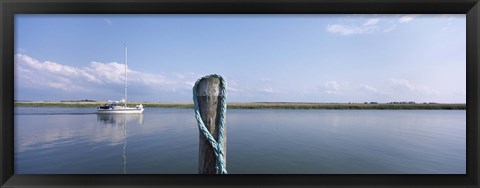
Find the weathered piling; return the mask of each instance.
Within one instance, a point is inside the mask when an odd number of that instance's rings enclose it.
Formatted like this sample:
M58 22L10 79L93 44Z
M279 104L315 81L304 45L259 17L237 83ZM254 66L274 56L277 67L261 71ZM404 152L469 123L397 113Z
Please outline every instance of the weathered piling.
M222 116L224 120L222 123L220 118L222 111L222 97L226 97L222 91L221 78L211 76L207 76L199 80L195 91L198 97L198 108L202 121L206 128L217 142L219 141L220 126L223 122L223 139L220 143L223 150L223 160L225 166L226 164L226 126L225 115ZM199 138L199 164L198 168L200 174L218 174L218 163L214 149L208 138L207 139L200 129Z

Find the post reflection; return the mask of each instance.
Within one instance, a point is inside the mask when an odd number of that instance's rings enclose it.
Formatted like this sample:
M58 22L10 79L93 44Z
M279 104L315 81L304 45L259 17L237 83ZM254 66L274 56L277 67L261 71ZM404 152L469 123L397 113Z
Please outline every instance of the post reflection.
M127 158L126 154L127 134L127 123L134 122L138 123L138 125L142 125L143 123L143 114L97 114L97 121L102 122L104 126L105 125L110 126L123 126L123 153L122 151L123 164L122 169L123 167L123 174L127 174Z

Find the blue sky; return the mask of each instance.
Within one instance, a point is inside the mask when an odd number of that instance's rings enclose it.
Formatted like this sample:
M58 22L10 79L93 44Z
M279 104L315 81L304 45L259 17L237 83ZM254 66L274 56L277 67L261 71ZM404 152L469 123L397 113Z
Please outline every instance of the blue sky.
M241 102L281 101L290 102L363 102L370 101L385 102L398 101L466 103L466 19L463 15L15 15L15 99L20 100L49 101L90 99L100 101L121 99L123 95L124 65L124 43L128 44L128 101L175 102L191 102L193 83L203 76L214 73L222 75L227 81L228 102Z

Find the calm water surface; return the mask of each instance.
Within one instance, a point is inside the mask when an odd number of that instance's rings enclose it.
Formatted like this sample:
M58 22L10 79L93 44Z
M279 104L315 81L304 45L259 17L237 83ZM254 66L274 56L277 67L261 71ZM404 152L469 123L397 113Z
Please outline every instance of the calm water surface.
M466 111L448 110L233 110L227 111L227 169L230 174L257 174L261 173L272 174L310 174L380 173L397 174L464 174L466 169ZM22 174L176 174L196 174L198 162L198 130L192 109L176 109L146 108L142 115L97 115L94 108L36 108L18 107L15 110L15 174Z

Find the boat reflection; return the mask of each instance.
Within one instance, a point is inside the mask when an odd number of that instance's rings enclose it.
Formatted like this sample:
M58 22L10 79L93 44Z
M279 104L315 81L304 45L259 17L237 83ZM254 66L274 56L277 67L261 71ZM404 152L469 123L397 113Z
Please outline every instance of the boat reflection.
M143 114L97 114L97 121L102 122L103 122L104 125L121 126L125 125L126 123L135 122L135 121L139 124L137 125L142 125L144 120L143 119Z
M133 122L137 122L140 125L144 124L143 123L143 114L97 114L97 121L101 122L105 125L110 126L123 126L123 149L122 153L123 163L122 168L123 166L123 174L127 174L127 157L126 153L127 135L127 123Z

